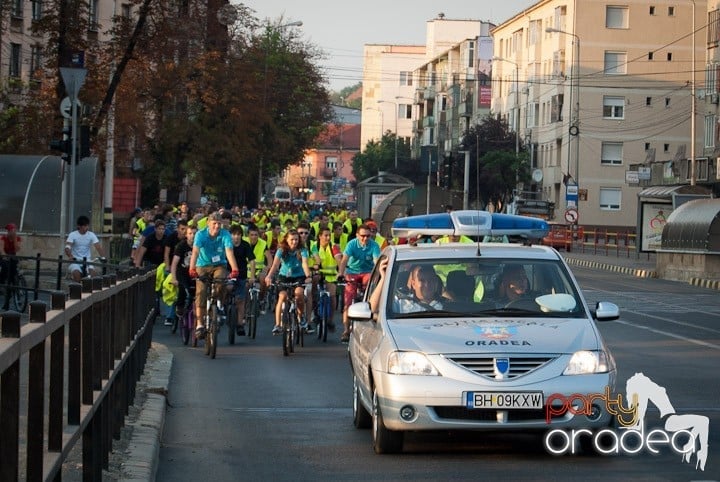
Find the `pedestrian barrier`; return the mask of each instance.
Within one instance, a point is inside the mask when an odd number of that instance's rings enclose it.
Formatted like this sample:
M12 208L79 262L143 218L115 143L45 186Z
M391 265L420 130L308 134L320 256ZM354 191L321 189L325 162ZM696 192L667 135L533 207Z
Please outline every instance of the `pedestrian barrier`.
M589 252L593 254L602 254L609 255L613 252L618 258L621 254L627 257L632 253L636 252L636 234L628 231L610 231L606 229L591 229L579 227L577 231L577 243L582 253Z
M0 480L60 480L62 464L76 443L82 439L83 480L102 480L102 468L107 469L113 438L119 438L124 419L134 398L136 384L142 374L152 337L152 328L155 315L154 271L127 269L115 274L83 279L81 284L71 282L67 292L55 291L50 294L50 304L40 300L31 302L28 324L21 325L21 313L9 311L0 314Z

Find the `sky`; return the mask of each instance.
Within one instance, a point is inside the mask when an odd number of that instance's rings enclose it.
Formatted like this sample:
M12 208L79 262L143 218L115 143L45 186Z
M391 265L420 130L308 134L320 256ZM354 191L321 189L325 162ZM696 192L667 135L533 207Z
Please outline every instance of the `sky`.
M329 82L329 89L337 91L362 81L363 48L364 44L402 44L425 45L426 22L437 17L440 12L444 13L446 19L470 19L488 21L498 25L539 0L445 0L441 2L426 0L361 0L356 2L317 0L246 0L241 3L254 10L260 20L269 19L274 22L281 17L284 22L303 21L301 29L303 38L321 49L327 56L320 63Z

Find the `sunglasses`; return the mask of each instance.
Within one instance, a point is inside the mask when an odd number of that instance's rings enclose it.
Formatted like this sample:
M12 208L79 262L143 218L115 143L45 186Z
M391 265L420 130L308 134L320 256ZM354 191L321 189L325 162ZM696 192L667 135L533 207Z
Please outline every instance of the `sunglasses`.
M370 237L370 234L361 234L357 236L360 238L366 238Z

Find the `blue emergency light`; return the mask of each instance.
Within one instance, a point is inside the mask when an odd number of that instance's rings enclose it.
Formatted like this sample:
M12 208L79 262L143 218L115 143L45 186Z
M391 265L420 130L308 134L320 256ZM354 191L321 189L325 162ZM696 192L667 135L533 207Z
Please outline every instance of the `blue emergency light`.
M541 219L517 215L504 214L481 211L461 210L448 213L421 215L395 219L392 226L392 236L397 237L404 237L409 238L421 235L431 236L435 235L476 236L492 236L511 235L534 239L544 238L549 233L549 226L547 222Z

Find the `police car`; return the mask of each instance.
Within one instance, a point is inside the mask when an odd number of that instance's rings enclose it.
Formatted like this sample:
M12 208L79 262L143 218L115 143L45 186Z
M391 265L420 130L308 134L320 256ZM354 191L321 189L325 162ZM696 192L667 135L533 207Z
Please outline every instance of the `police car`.
M612 421L601 395L615 391L616 365L595 324L619 318L619 307L606 301L589 308L570 269L555 249L530 242L547 236L548 224L540 219L478 211L456 211L448 213L400 218L393 223L393 236L409 238L420 236L466 236L480 241L486 236L521 236L530 241L523 244L473 242L390 246L384 250L374 270L363 301L348 307L353 329L348 346L353 378L353 419L357 428L372 428L373 448L378 454L402 451L405 432L437 430L542 430L604 427ZM579 393L589 396L572 398Z

